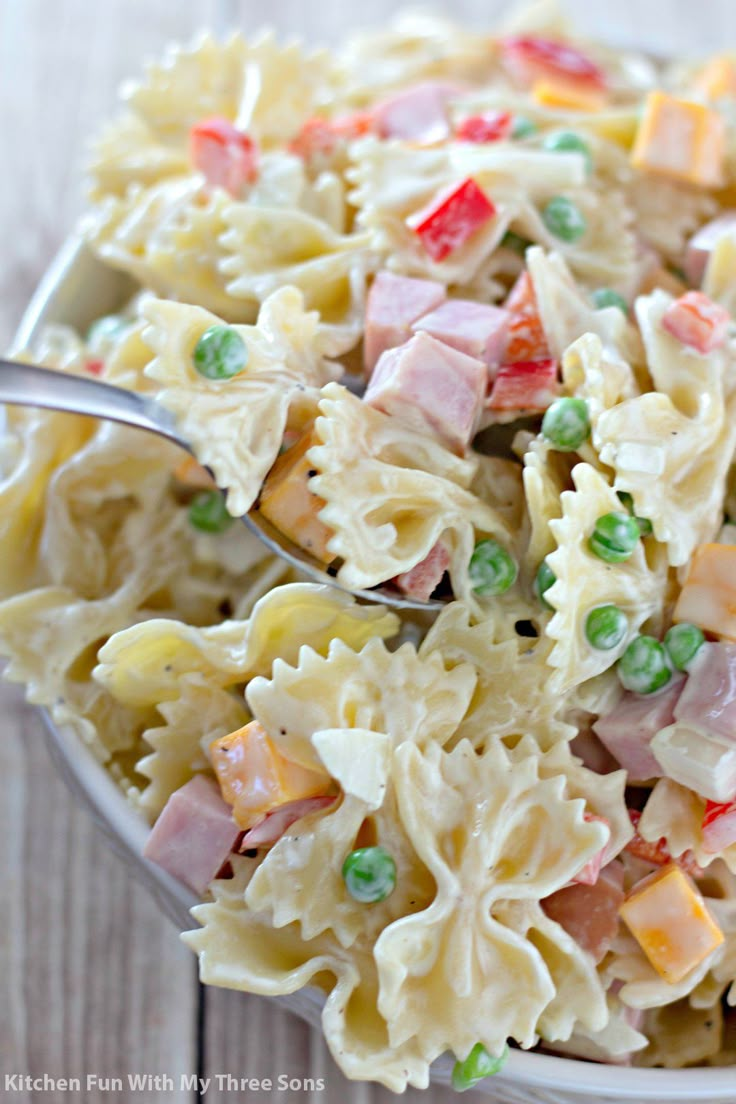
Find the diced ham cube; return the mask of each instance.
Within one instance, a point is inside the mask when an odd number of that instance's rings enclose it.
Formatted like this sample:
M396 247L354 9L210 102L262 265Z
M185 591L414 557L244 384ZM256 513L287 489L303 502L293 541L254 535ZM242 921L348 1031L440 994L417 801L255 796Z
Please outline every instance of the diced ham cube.
M567 43L537 36L515 35L501 39L500 45L503 59L507 68L520 83L528 86L539 80L547 78L553 81L560 81L575 85L583 85L603 90L606 86L606 76L602 69L587 56Z
M667 982L675 983L681 980L724 941L723 933L709 912L701 895L696 887L680 868L672 864L638 882L629 893L620 909L620 914L654 968Z
M376 276L368 292L365 316L364 362L367 373L372 372L382 353L405 343L411 336L411 327L413 323L440 305L446 298L445 286L438 282L395 275L387 271L380 271Z
M642 696L627 692L609 714L600 717L593 725L593 730L601 742L627 772L631 780L641 781L662 776L662 769L648 746L657 732L671 724L675 718L675 709L685 684L684 676L672 678L665 691L653 696Z
M161 867L200 896L215 878L234 847L241 831L232 816L232 809L223 799L216 783L203 775L195 775L192 779L171 795L148 837L143 852L145 858Z
M725 343L730 321L730 314L724 307L714 302L701 291L688 291L668 307L662 318L662 325L665 330L681 342L702 354L707 354Z
M426 144L444 141L450 134L447 108L449 100L463 91L460 87L449 82L425 81L410 87L391 96L374 106L373 111L376 132L383 138L396 138Z
M484 361L494 371L501 360L507 341L509 313L501 308L469 300L449 299L413 323L413 332L424 331L437 339L467 355Z
M507 111L485 113L467 117L457 124L455 135L457 140L482 144L505 139L509 137L512 131L514 122L512 113Z
M736 644L724 641L702 644L690 666L688 678L674 710L674 718L684 723L702 728L714 737L727 744L736 744Z
M701 285L709 258L718 240L726 234L736 234L736 211L728 211L701 227L689 241L687 248L684 268L689 281L695 285Z
M393 581L399 590L409 597L422 601L427 601L437 588L450 562L449 552L443 542L437 542L425 558L408 571L397 576Z
M601 870L600 875L594 885L576 884L568 886L541 900L543 911L553 920L560 924L581 947L592 956L596 963L601 961L609 949L617 933L619 921L619 909L624 900L624 870L620 861L613 861Z
M736 843L736 800L725 803L719 803L707 801L701 829L701 838L703 849L710 853L716 854Z
M406 218L407 226L416 233L430 257L439 263L463 245L485 224L494 217L496 210L493 204L473 179L469 177L458 184L451 185L437 194L427 206Z
M243 835L239 848L241 853L250 849L266 846L277 842L293 824L310 814L333 804L336 798L330 795L325 795L289 802L269 813L252 828Z
M637 810L629 809L629 816L635 829L634 836L625 846L624 850L641 860L656 866L663 866L671 862L675 862L679 866L687 873L694 877L702 877L703 871L696 861L692 851L687 850L674 860L668 848L666 838L662 837L656 841L647 841L639 834L638 827L642 814Z
M538 311L533 285L528 271L524 270L510 291L504 306L511 316L509 323L507 346L504 359L508 364L550 359L550 353L541 318Z
M608 847L607 842L584 866L572 880L575 883L592 886L595 885L598 879ZM589 823L596 821L605 824L609 831L609 839L610 837L610 825L607 819L585 811L584 816L584 820Z
M486 405L489 410L504 411L527 411L534 412L545 411L558 395L557 370L557 362L553 359L526 362L504 364L498 369L489 398Z
M449 446L460 452L465 450L473 437L480 413L487 384L487 367L483 362L467 356L420 331L403 346L386 351L379 360L364 396L364 401L387 414L393 415L421 431L431 430L446 441Z
M258 150L256 144L250 137L224 118L216 117L197 122L190 132L190 159L195 168L202 172L210 187L222 187L235 197L240 197L246 185L254 182L258 175Z

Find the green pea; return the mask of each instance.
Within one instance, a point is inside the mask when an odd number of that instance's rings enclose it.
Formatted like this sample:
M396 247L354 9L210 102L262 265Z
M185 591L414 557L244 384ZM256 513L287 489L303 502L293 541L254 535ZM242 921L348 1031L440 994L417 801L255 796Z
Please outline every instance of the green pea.
M200 492L194 497L189 507L189 521L194 528L203 532L212 533L222 533L236 520L227 511L224 497L218 490Z
M536 596L541 603L548 609L553 608L544 596L546 592L556 581L556 577L544 559L539 566L535 579L533 588Z
M501 246L511 250L516 253L523 256L526 250L532 243L530 240L510 230L505 234L500 243Z
M87 332L86 340L89 345L94 346L106 341L113 340L127 327L128 323L122 316L113 314L104 316L94 321L90 326Z
M542 435L557 451L576 451L590 435L590 423L587 405L584 399L564 397L552 403L545 412L542 423Z
M637 545L641 534L637 520L625 512L613 511L598 518L588 542L588 548L594 555L608 563L620 563L629 559Z
M396 884L396 864L389 852L381 846L371 846L351 851L345 859L342 868L342 876L349 894L356 900L362 903L373 903L385 900L394 891Z
M233 328L222 325L214 325L206 330L199 339L193 351L194 366L200 375L212 380L227 380L243 371L248 361L248 349L241 336Z
M525 116L519 115L514 118L511 134L511 138L519 140L525 139L537 133L538 127L532 120Z
M683 622L671 627L665 635L664 644L673 666L680 671L686 671L699 650L706 640L700 628L691 623Z
M634 502L631 494L620 490L617 494L623 506L634 516L640 531L641 536L643 537L652 535L653 531L652 523L648 519L634 515Z
M667 651L662 643L650 636L642 635L630 642L618 662L617 667L618 677L625 689L640 694L651 694L665 686L671 680L672 672Z
M625 613L613 603L597 607L590 611L585 620L585 634L588 641L594 649L605 651L610 650L618 646L625 637L628 627L628 623Z
M588 173L592 172L593 163L589 145L580 135L573 131L567 130L553 132L546 136L543 143L543 149L552 152L575 152L583 155L586 163L586 168Z
M610 307L617 307L624 315L628 316L628 305L624 297L614 290L609 288L601 288L594 290L591 294L591 300L593 304L598 310Z
M508 1043L499 1057L493 1058L481 1043L476 1043L464 1061L457 1060L453 1068L451 1081L454 1091L463 1092L475 1087L482 1080L499 1072L505 1066L509 1053Z
M473 591L480 596L495 596L506 592L516 580L518 573L518 566L509 553L494 539L484 539L476 543L469 565L469 576Z
M587 230L587 223L583 215L575 204L568 198L564 196L555 196L547 204L542 211L542 220L551 234L563 241L573 243L583 237Z

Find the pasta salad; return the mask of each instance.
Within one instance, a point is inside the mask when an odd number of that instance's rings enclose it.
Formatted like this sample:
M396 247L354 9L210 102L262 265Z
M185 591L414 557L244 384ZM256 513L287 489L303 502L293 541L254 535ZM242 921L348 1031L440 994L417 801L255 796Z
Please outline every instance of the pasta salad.
M432 1062L449 1050L459 1091L502 1069L510 1045L620 1064L675 1067L736 1062L736 292L736 52L676 64L583 40L545 3L482 35L427 16L406 16L331 53L239 34L174 48L123 91L123 110L94 143L84 238L99 260L136 281L135 297L82 334L52 326L21 357L151 395L171 411L196 460L162 439L64 414L8 409L0 448L0 650L9 660L6 674L88 746L152 827L144 853L200 897L186 941L199 956L202 981L268 995L320 989L325 1039L347 1077L426 1088ZM305 582L234 519L253 510L327 569L345 590ZM439 607L403 616L346 592L381 586Z

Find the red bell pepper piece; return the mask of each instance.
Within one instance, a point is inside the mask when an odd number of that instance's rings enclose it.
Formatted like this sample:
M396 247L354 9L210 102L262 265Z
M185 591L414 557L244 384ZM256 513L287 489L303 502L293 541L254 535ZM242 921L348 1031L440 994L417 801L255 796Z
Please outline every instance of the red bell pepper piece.
M703 871L696 861L692 852L688 850L676 858L671 855L664 837L655 842L645 841L638 831L638 825L642 814L637 810L629 810L629 815L636 832L633 837L626 845L624 849L636 857L653 865L660 866L673 862L679 866L687 873L694 877L702 877Z
M703 849L711 853L718 853L736 842L736 800L726 803L718 803L708 799L703 819L701 832Z
M320 155L327 157L333 153L341 141L348 141L371 133L373 129L373 115L368 112L356 112L350 115L330 120L317 116L307 119L289 145L289 151L307 160Z
M202 172L210 187L222 187L235 197L240 196L245 185L255 182L258 174L258 150L255 142L226 119L217 116L197 122L190 130L190 159L195 168Z
M520 35L507 37L501 40L500 45L504 61L508 69L525 85L530 85L540 78L566 82L604 90L607 83L605 74L601 68L582 52L566 43L542 37Z
M508 364L549 359L550 353L541 318L538 312L533 286L529 273L525 270L520 276L511 290L504 305L511 315L506 350L504 359Z
M476 231L495 215L496 209L485 193L471 177L442 191L427 205L407 218L407 225L417 234L429 255L436 261L441 261L468 241Z
M509 363L500 366L496 375L489 398L486 405L488 409L502 411L543 411L557 398L557 362L553 358L544 360Z
M687 292L668 307L662 318L662 325L665 330L684 344L703 354L707 354L724 343L727 335L730 319L730 313L719 304L714 302L701 291L693 290Z
M96 358L94 359L88 359L85 364L85 368L87 372L94 376L101 376L104 370L104 361Z
M455 136L458 140L479 143L493 142L509 137L513 128L513 117L511 112L490 112L484 114L467 117L457 125Z

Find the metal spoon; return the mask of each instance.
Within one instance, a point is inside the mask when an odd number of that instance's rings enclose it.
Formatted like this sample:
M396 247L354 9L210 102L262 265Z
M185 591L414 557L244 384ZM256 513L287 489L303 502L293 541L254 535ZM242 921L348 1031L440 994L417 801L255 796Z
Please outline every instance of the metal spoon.
M193 449L180 435L171 414L157 402L149 397L92 379L0 358L0 403L40 407L113 421L151 432L168 439L192 455ZM317 583L325 584L371 602L379 602L395 608L437 612L444 605L440 600L424 602L406 597L387 587L349 591L305 552L289 541L256 511L251 511L240 520L274 553Z

